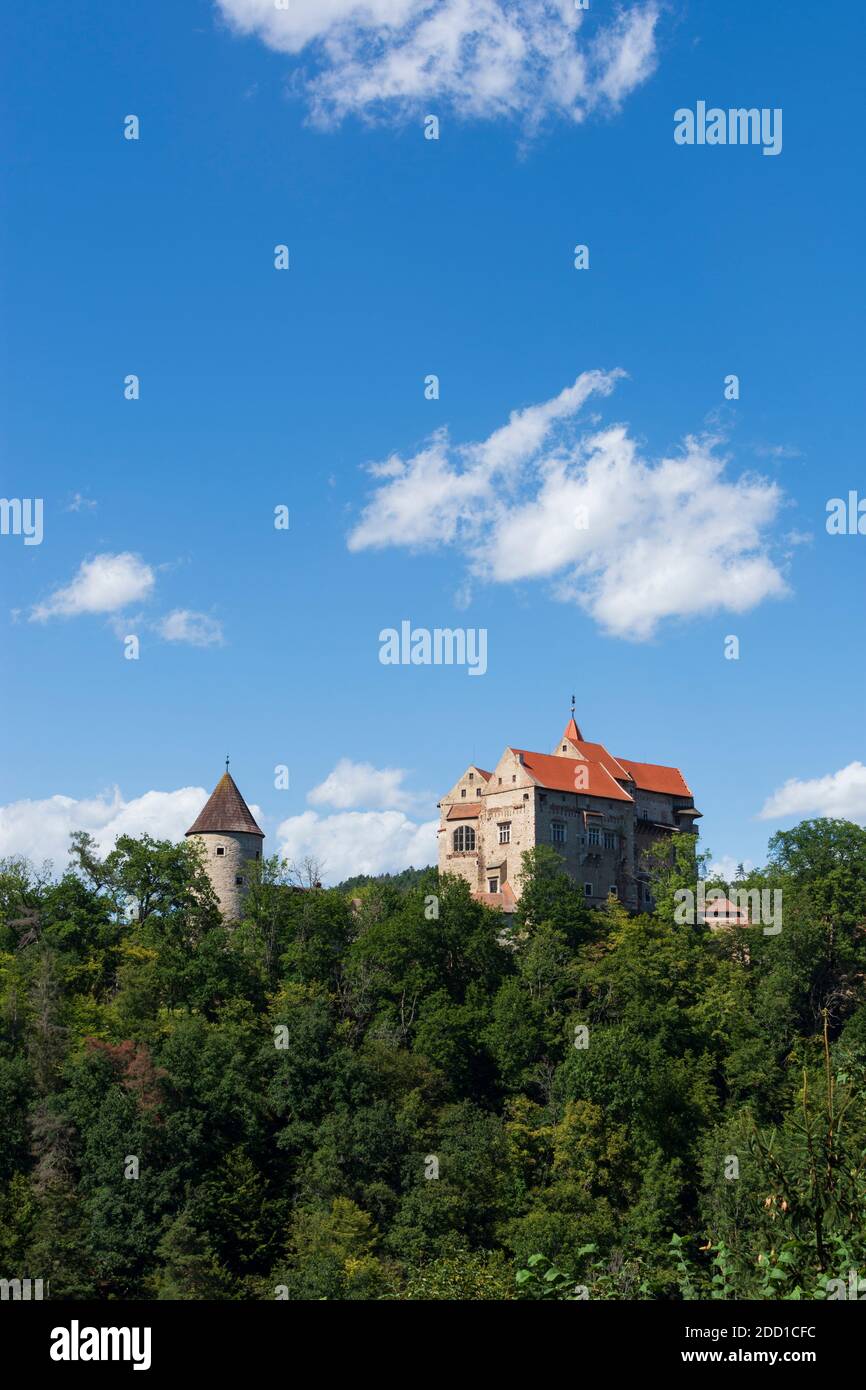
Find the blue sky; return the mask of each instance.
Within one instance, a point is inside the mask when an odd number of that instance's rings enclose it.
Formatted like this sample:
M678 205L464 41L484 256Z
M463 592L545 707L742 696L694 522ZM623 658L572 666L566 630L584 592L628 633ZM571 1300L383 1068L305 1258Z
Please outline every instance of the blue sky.
M862 14L841 0L815 7L704 3L591 7L573 33L553 6L526 6L537 42L551 37L588 56L580 121L555 96L562 63L531 62L490 99L497 53L433 67L397 98L369 103L364 93L392 78L428 11L455 23L452 4L375 0L371 12L334 0L343 28L326 27L324 9L298 0L288 30L265 0L156 0L136 8L92 1L54 10L46 25L22 8L5 18L2 276L2 495L45 500L42 544L1 535L3 669L0 852L59 857L71 827L180 834L231 753L233 774L262 815L270 849L317 853L333 875L418 862L436 804L470 760L492 768L506 745L552 749L575 693L582 732L622 756L680 766L703 812L702 839L718 858L763 860L768 834L810 814L866 815L862 616L866 535L827 535L827 500L866 488L863 455L861 95L850 61L864 39ZM489 669L478 679L461 667L381 665L378 633L406 618L416 626L486 628ZM674 144L674 111L696 105L783 109L783 152ZM585 373L619 371L510 470L483 472L512 413L553 401ZM591 492L590 552L564 556L559 501L584 495L590 458L603 481ZM671 505L663 460L679 460L684 498ZM521 24L508 4L473 0L477 13ZM573 269L575 244L590 246L590 269ZM290 270L274 270L274 245L290 247ZM397 482L414 521L393 517ZM440 139L424 140L424 115L439 116ZM140 376L140 400L123 399L127 374ZM139 636L140 659L125 660L123 637ZM273 528L276 505L290 508L289 531ZM127 114L139 115L140 139L123 138ZM740 399L723 398L728 374L740 377ZM276 764L290 768L289 790L274 788ZM439 400L424 399L429 373L440 377ZM725 660L726 636L739 637L740 659ZM453 501L470 474L471 507Z

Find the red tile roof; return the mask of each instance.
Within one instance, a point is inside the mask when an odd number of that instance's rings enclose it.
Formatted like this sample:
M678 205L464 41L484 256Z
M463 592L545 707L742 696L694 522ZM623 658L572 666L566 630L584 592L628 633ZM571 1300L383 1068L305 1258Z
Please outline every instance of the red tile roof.
M621 758L617 760L626 770L640 790L682 797L691 797L692 793L678 769L673 767L643 763Z
M454 804L448 808L446 819L450 820L470 818L478 818L480 809L479 804L467 801Z
M616 780L629 780L629 774L621 762L612 756L602 744L580 741L575 745L587 760L599 762Z
M620 787L614 778L601 762L588 759L584 761L562 756L544 754L513 748L510 751L520 756L524 767L541 786L553 790L573 793L580 792L587 795L631 802L632 798ZM578 787L575 781L575 771L580 766L588 775L587 785Z
M505 912L513 912L516 907L516 900L513 890L506 880L501 887L501 891L496 893L477 891L474 896L477 900L490 907L498 908Z
M258 826L230 774L226 770L198 817L187 832L187 836L204 833L246 832L264 838L264 834Z

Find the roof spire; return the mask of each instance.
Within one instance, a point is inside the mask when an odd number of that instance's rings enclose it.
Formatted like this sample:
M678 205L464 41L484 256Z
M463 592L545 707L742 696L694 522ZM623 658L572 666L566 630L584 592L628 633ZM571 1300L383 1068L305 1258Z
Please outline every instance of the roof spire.
M226 773L228 773L230 760L229 755L226 755L225 761Z
M264 838L264 834L260 829L229 772L227 759L225 772L199 815L186 834L243 832Z
M562 751L562 744L568 742L575 743L579 743L583 741L583 736L579 727L576 722L575 712L576 710L576 697L572 693L571 702L570 718L563 733L558 751Z

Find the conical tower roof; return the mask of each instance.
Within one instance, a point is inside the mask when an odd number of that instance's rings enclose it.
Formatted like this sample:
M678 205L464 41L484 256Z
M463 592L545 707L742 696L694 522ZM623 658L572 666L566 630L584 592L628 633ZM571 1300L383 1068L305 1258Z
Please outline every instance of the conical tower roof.
M576 743L583 742L583 736L572 715L563 733L561 742L567 740Z
M186 835L210 833L244 832L264 838L264 834L258 826L231 775L226 771L222 776L206 804Z

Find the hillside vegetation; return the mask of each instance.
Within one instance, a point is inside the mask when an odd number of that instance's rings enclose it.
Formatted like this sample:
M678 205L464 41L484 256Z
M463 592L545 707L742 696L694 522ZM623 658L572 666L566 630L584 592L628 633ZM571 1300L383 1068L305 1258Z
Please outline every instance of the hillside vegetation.
M845 821L815 820L773 837L768 866L749 882L784 890L784 928L779 934L675 925L674 891L695 886L698 870L684 838L674 867L658 865L655 913L631 918L616 904L590 912L551 849L526 856L526 889L511 933L457 881L428 871L338 890L289 891L285 867L270 860L250 894L247 921L226 930L193 846L122 837L104 860L85 835L75 837L74 867L58 880L17 860L0 864L0 1274L49 1279L52 1299L397 1299L826 1297L828 1281L866 1267L866 831Z

